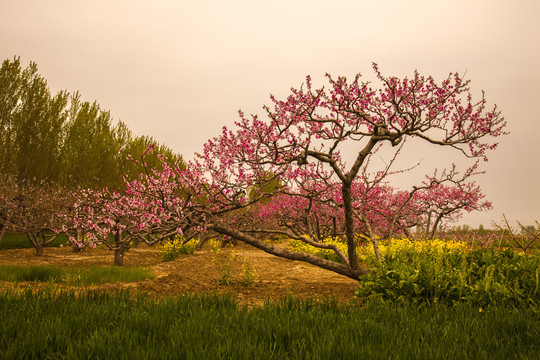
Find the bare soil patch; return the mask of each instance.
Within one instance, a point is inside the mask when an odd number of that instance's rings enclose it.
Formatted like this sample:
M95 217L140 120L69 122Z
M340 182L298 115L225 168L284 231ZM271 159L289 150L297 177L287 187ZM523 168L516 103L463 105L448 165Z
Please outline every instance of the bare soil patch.
M317 299L332 298L346 302L351 301L358 283L351 279L306 263L279 258L245 244L241 244L233 248L223 248L218 256L227 259L233 250L236 255L231 274L232 285L221 285L219 281L222 274L213 259L214 254L206 248L192 255L182 255L173 262L162 262L158 248L142 245L127 252L124 261L125 267L136 266L149 267L154 275L153 279L132 283L108 284L91 287L94 289L112 292L120 288L127 289L133 292L142 292L157 297L173 296L188 293L211 294L230 294L236 298L240 304L250 306L263 305L265 301L279 299L287 295L298 297L308 297ZM80 267L96 265L113 265L114 255L112 251L101 249L88 249L81 253L73 253L71 248L45 248L43 257L36 257L34 249L0 250L0 265L36 265L43 264ZM241 266L247 258L258 276L251 286L243 286L242 281L244 274ZM48 285L41 283L0 283L0 288L38 288ZM285 243L277 246L287 246Z

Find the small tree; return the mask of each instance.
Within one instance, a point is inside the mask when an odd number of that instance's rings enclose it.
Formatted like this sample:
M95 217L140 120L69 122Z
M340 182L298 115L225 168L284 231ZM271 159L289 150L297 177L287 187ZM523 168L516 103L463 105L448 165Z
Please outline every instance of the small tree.
M54 241L62 231L64 220L61 214L73 201L71 193L62 187L41 181L23 181L19 182L12 179L4 183L0 188L0 225L3 232L7 231L20 234L26 234L28 239L36 250L36 256L43 256L43 248Z
M166 176L169 166L165 160L161 166L163 179L146 182L142 181L145 177L141 175L139 179L126 183L127 190L120 192L105 188L99 190L81 189L77 190L77 197L69 212L63 214L64 222L71 225L63 230L73 234L85 234L77 237L70 236L71 241L79 248L101 244L116 253L114 263L119 266L123 265L125 251L142 242L151 245L158 243L179 233L187 232L186 242L198 234L187 221L181 226L178 221L182 216L172 214L165 210L178 211L178 204L182 202L184 194L182 188L172 192L164 182L175 184L174 179ZM177 168L181 170L184 166L180 158L177 163ZM153 144L148 148L146 156L152 150ZM144 155L142 161L144 167Z

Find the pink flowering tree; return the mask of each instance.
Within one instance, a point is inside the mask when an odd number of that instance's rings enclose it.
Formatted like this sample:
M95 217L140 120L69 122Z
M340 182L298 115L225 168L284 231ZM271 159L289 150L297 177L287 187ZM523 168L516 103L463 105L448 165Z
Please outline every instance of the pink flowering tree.
M504 134L505 122L496 107L487 110L485 98L474 102L468 88L469 83L456 74L452 74L440 83L416 73L410 80L384 76L373 66L382 87L376 91L367 83L361 83L359 75L350 83L343 77L335 79L328 75L329 87L314 89L309 78L301 89L293 89L289 97L282 101L272 98L273 108L266 107L268 120L264 121L255 116L248 118L242 114L235 131L224 129L222 136L208 142L197 164L204 170L210 184L230 196L220 204L221 211L247 206L240 201L242 192L264 173L274 173L283 183L282 192L290 198L303 197L306 204L301 209L318 214L317 205L326 204L340 215L348 250L342 265L317 263L305 254L292 256L284 251L264 245L249 234L210 216L207 227L251 244L275 255L304 260L354 278L365 272L356 255L356 232L362 223L371 239L376 238L373 225L377 223L377 217L391 219L401 215L418 190L412 189L400 195L403 199L395 203L390 214L377 214L377 210L389 207L381 202L378 206L373 200L388 201L383 185L390 175L389 167L376 168L369 157L380 147L395 147L396 158L406 150L405 140L420 141L455 150L456 155L471 158L487 159L487 152L497 146L491 139ZM466 176L460 176L450 165L427 179L427 184L419 184L416 188L434 189L435 184L450 182L460 184L474 173L475 165L463 171ZM343 161L341 151L347 142L354 142L357 152L351 164ZM305 236L305 241L316 246L330 248L329 244L320 244L313 236ZM283 227L269 230L283 231Z
M80 190L70 212L64 214L65 225L62 230L70 235L70 240L77 249L102 245L115 252L114 263L119 266L123 265L125 252L143 241L151 245L158 241L147 236L152 232L157 217L148 210L148 204L128 193L123 194L107 189L100 190Z
M60 235L63 224L63 218L61 214L72 202L71 193L60 186L42 181L17 181L5 178L0 190L0 215L1 237L6 232L21 234L25 234L30 242L36 250L36 256L43 256L43 248L51 243Z
M165 161L159 171L147 169L143 158L143 166L147 173L136 179L126 181L126 191L119 192L108 189L94 190L83 189L78 191L76 200L68 213L64 214L64 231L71 234L70 239L77 248L92 247L103 245L115 252L115 265L123 265L125 251L143 242L149 245L153 245L177 234L186 233L189 239L198 234L196 227L192 225L191 218L183 215L183 208L192 198L186 191L186 187L191 182L186 177L182 177L184 164L180 161L172 166ZM151 151L152 145L147 152Z
M2 177L0 185L0 244L3 239L9 227L12 223L16 207L14 201L20 193L19 187L15 183L11 177L7 176Z
M446 223L458 222L464 212L490 210L492 206L491 202L484 200L485 196L481 191L479 186L472 182L449 185L439 184L428 191L423 191L418 194L417 199L417 209L422 213L422 218L417 225L421 225L427 237L432 239L435 235L435 232Z
M437 184L447 183L460 184L473 173L478 163L463 171L463 177L453 170L452 163L409 190L395 190L387 184L392 172L390 168L407 148L406 143L416 141L427 143L434 147L453 149L457 157L487 159L487 152L497 147L493 139L504 134L505 122L496 107L488 109L484 97L474 102L469 91L469 83L454 73L440 83L415 71L412 78L385 77L373 66L381 87L373 90L369 83L361 82L359 75L349 82L346 78L327 75L328 86L314 89L309 76L304 85L282 100L271 97L273 108L265 107L267 118L249 117L240 112L240 119L233 130L224 128L221 135L207 142L202 153L184 169L172 166L160 171L149 172L144 180L131 181L128 186L133 195L148 201L162 232L186 230L211 231L247 243L274 255L310 263L355 279L366 272L356 254L358 231L366 233L375 246L378 235L386 226L388 234L406 226L405 215L418 204L415 200L422 189L435 189ZM336 263L307 253L296 252L264 242L260 236L283 234L315 246L335 251L341 261ZM379 168L371 156L379 149L393 149L395 154L390 165ZM324 234L340 232L348 251L344 254L336 245L320 242ZM354 144L355 153L351 162L344 161L342 153L349 142ZM266 191L270 184L274 185L271 191Z

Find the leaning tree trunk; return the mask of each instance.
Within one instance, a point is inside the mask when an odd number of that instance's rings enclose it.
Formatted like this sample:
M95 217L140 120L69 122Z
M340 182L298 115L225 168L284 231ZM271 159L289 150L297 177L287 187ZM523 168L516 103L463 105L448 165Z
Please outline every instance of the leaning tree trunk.
M269 244L250 235L237 230L224 224L218 223L208 224L207 228L220 234L229 236L260 249L266 252L279 257L306 262L327 270L333 271L342 275L346 276L355 280L359 280L361 275L367 274L367 269L360 266L356 268L340 263L324 259L321 257L302 252L297 252Z
M434 223L430 233L430 237L431 239L435 238L435 235L440 222L443 216L443 214L439 214L436 219Z

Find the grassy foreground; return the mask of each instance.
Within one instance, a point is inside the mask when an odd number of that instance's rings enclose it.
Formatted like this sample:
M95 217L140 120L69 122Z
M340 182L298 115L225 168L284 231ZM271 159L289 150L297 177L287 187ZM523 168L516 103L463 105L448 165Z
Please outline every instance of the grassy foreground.
M19 265L0 265L0 281L19 282L25 282L32 281L52 283L62 283L70 285L81 286L107 283L128 282L133 282L142 281L153 277L149 268L136 267L128 268L114 266L69 267L64 267L52 265L33 265L29 266Z
M206 296L185 296L160 300L142 296L132 297L127 293L112 295L90 292L80 294L36 292L29 291L18 294L9 292L0 294L0 359L33 358L173 359L284 359L288 358L319 359L347 359L351 358L382 359L412 358L421 359L536 359L540 351L540 315L532 310L507 309L493 306L482 310L463 304L453 307L439 305L418 309L413 305L382 303L370 303L363 307L339 304L334 302L321 303L305 300L288 299L250 310L238 306L228 297Z

